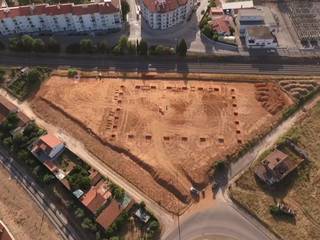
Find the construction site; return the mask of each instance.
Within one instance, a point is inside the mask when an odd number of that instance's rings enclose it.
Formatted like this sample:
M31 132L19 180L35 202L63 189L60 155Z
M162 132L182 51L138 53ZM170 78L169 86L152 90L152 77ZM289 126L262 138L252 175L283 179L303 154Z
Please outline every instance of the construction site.
M156 79L108 78L84 77L72 79L62 74L54 74L44 84L32 101L33 110L41 118L60 127L82 141L87 149L109 167L122 176L170 212L179 213L185 209L191 202L190 187L194 186L200 189L207 185L209 172L215 161L222 160L228 155L236 151L251 138L273 125L280 118L282 111L292 104L292 100L274 82L262 83L238 82L234 81L224 82L218 80L212 81L188 81L176 79Z

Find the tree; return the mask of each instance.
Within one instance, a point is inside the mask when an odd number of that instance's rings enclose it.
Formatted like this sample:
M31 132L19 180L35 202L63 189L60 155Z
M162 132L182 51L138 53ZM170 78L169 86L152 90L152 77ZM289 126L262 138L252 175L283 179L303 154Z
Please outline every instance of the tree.
M48 40L47 45L47 50L50 52L60 52L60 45L57 40L52 37L51 36Z
M185 40L183 38L178 44L176 48L176 53L180 56L186 56L187 50L187 45Z
M43 76L41 72L37 69L32 69L27 73L26 80L26 88L28 93L39 88L41 84Z
M21 38L20 42L20 46L21 50L26 51L31 51L33 50L34 40L31 36L27 35L23 35Z
M82 39L80 42L80 46L81 52L86 53L91 53L95 52L95 47L91 39Z
M33 47L32 48L34 52L44 52L46 49L46 47L42 39L34 39L33 43Z
M77 219L78 218L82 218L85 214L83 209L79 208L77 208L74 213Z
M111 182L109 185L112 195L118 202L122 202L125 195L125 193L123 189L115 184Z
M22 149L18 151L17 155L17 159L24 162L28 159L29 155L29 153L26 149Z
M95 223L89 218L84 218L84 219L81 224L81 226L83 229L87 229L92 231L96 231L97 229L97 227Z
M154 220L150 222L149 227L150 230L154 231L154 232L159 230L160 226L158 222L159 221Z
M42 181L44 184L48 184L52 182L54 179L55 181L55 176L54 176L51 174L45 174L42 179Z
M118 43L119 49L121 54L122 52L122 54L127 50L128 42L128 38L125 36L121 36Z
M130 7L128 3L126 2L128 1L122 0L121 3L121 7L122 17L123 21L126 21L126 17L127 15L130 11Z
M143 55L144 56L148 55L148 45L146 41L142 39L141 39L139 43L137 51L139 55Z
M211 39L212 39L213 33L211 26L208 24L204 25L204 26L201 31L205 36Z
M3 140L3 145L7 148L9 149L9 147L10 149L13 143L12 142L12 138L10 137L8 137Z
M21 133L18 133L14 135L13 138L13 143L15 147L20 148L21 146L22 145L26 143L28 139Z

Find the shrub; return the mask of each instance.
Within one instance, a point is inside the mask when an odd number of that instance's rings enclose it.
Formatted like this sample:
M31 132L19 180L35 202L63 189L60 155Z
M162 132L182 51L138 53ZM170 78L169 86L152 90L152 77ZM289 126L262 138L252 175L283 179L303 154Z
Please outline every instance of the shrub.
M71 78L75 77L78 73L76 69L72 68L68 69L68 77Z
M42 52L46 51L46 47L42 39L34 39L32 49L35 52Z

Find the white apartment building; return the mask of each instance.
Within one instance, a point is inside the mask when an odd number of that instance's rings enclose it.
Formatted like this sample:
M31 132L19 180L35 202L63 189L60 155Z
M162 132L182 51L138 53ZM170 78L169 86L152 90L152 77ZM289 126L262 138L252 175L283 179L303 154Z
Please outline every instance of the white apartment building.
M0 9L0 35L9 35L31 33L56 33L91 32L98 31L100 32L112 30L121 29L122 25L121 18L121 6L120 0L106 0L102 3L85 4L75 5L71 3L67 4L49 5L48 4L24 6L5 8Z
M265 48L263 49L270 48L277 48L278 45L275 37L267 26L254 26L246 29L245 38L246 44L248 48Z
M163 30L174 26L179 23L184 22L192 13L195 4L195 0L140 0L141 12L142 16L148 24L152 29L156 29Z

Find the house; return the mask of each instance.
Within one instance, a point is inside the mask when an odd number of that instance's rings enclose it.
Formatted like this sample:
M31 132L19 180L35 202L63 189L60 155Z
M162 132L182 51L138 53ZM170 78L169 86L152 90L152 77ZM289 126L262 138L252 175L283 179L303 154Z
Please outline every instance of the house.
M70 33L103 32L122 28L121 11L121 4L120 0L106 0L99 3L78 4L68 3L51 5L47 4L31 5L14 7L0 8L0 36L31 33L60 33L65 34Z
M97 219L97 222L105 229L107 229L116 219L122 212L123 210L120 203L119 204L116 200L112 199L110 204L101 212Z
M47 160L54 160L58 158L59 156L63 151L65 147L64 143L62 142L52 134L48 134L43 136L31 146L31 153L41 161L43 162Z
M265 158L262 162L262 164L258 165L254 170L256 176L264 182L269 185L273 184L278 183L297 167L302 161L296 161L283 152L277 149L276 149Z
M277 48L278 44L276 39L274 35L271 33L269 28L265 26L253 26L255 27L251 27L247 28L245 35L245 39L246 45L249 48L265 48L263 49L270 48Z
M217 35L224 36L229 36L231 35L230 28L230 24L227 18L223 16L224 17L214 18L213 20L209 21L209 23L213 30L219 34Z
M16 113L18 110L17 106L12 103L5 98L6 97L0 96L0 123L1 123L5 120L9 113Z
M192 13L196 2L195 0L140 0L141 12L142 16L148 25L153 29L163 30L174 26L185 21Z
M14 240L14 238L7 227L5 225L1 220L0 223L0 240Z
M94 214L96 214L98 209L108 202L107 201L111 199L112 195L109 189L107 182L103 181L100 181L96 186L92 186L90 190L82 197L81 202Z

